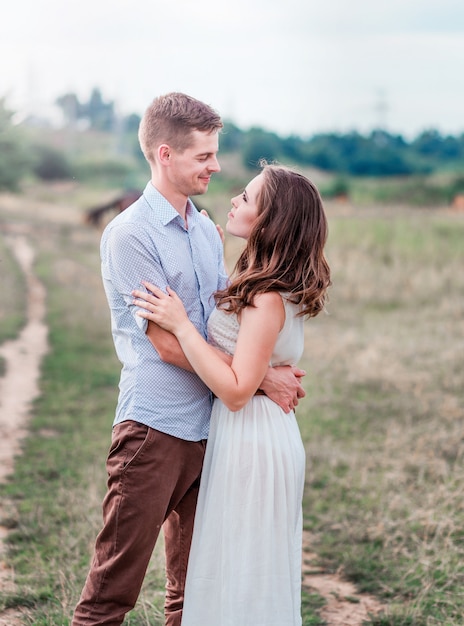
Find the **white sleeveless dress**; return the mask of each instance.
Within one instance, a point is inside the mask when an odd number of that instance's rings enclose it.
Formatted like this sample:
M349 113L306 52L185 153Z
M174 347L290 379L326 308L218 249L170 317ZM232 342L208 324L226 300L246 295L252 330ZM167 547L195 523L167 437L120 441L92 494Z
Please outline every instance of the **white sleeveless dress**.
M301 626L302 501L305 475L305 452L294 413L287 414L266 396L253 396L243 409L233 413L218 399L214 400L209 437L206 450L187 574L182 626ZM286 321L278 337L271 360L271 365L296 364L302 354L304 339L303 318L295 316L298 308L284 299ZM215 308L208 323L209 342L230 354L234 352L239 326L236 316Z

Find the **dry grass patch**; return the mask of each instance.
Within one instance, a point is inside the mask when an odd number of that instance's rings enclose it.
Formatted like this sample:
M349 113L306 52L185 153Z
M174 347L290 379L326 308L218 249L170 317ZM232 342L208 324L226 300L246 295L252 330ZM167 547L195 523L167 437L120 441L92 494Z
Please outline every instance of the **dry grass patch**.
M328 253L335 278L327 315L308 322L306 332L306 361L309 393L298 412L310 459L305 505L307 528L316 533L314 549L327 569L342 567L344 573L362 589L373 591L390 602L391 624L458 624L464 609L460 591L464 580L463 508L464 398L462 375L464 368L464 247L464 220L434 212L405 212L332 218Z

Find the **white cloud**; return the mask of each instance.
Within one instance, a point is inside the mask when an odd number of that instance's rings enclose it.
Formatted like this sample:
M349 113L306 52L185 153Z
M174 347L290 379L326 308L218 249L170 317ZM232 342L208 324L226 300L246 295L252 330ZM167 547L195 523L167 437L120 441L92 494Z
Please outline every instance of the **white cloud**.
M0 23L0 96L9 92L13 104L28 110L49 106L59 94L72 90L85 99L93 86L101 87L104 97L116 100L123 112L142 111L156 94L179 89L209 102L224 115L234 118L239 125L259 124L275 131L309 134L319 130L356 128L369 129L380 121L380 107L384 104L384 118L392 130L411 134L425 127L437 127L454 132L464 131L462 71L464 64L464 4L459 0L391 0L387 3L370 3L365 0L327 0L323 2L312 0L234 0L203 0L202 4L186 0L67 0L24 0L9 4Z

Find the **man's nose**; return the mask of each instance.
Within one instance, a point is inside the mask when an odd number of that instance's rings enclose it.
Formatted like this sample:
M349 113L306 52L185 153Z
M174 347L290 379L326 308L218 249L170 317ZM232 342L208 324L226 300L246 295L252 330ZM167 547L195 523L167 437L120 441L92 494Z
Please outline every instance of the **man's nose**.
M209 170L213 172L220 172L221 170L221 168L217 158L215 157L213 157L210 164L209 165Z

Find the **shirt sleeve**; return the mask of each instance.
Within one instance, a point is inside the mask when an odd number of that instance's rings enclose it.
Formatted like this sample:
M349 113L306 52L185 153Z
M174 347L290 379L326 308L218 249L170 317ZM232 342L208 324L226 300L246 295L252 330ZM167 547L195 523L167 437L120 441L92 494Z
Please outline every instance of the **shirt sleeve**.
M133 297L131 292L135 289L147 291L140 281L146 280L154 284L161 289L166 291L167 280L162 267L156 245L152 238L148 236L142 228L133 224L121 224L113 227L107 236L105 243L102 247L102 272L104 279L110 281L113 287L124 300L139 327L145 330L148 321L136 315L137 307L132 304Z

